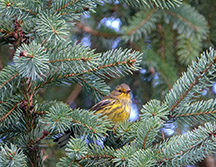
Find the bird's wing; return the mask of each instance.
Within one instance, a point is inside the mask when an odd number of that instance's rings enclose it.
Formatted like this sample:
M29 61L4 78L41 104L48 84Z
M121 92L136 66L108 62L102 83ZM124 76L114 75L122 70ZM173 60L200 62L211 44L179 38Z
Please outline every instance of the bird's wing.
M111 98L107 98L109 97L105 98L93 106L90 110L92 111L96 111L96 113L101 113L98 111L104 110L106 108L110 108L115 102L116 104L116 100L115 100Z
M117 99L111 98L109 97L102 100L98 103L94 105L91 109L96 111L95 114L100 114L105 115L114 123L122 122L123 121L128 119L129 115L126 111L125 113L125 106Z

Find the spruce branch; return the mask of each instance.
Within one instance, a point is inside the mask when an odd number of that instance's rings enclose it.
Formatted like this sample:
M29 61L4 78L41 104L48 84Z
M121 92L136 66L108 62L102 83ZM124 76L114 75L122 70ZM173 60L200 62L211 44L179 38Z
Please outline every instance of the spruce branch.
M113 160L113 162L115 165L116 166L128 166L128 162L130 159L130 158L137 150L132 147L128 145L126 145L121 148L116 150L115 154L114 154L115 156Z
M5 166L10 167L14 166L19 167L27 167L27 158L25 154L24 156L23 150L22 150L14 145L12 144L9 145L11 146L4 145L0 147L0 162L1 166Z
M198 91L208 85L214 77L215 66L214 64L216 61L215 55L216 56L214 49L210 49L210 51L202 54L200 58L195 62L193 61L191 66L188 67L188 71L182 75L182 76L176 83L173 87L168 93L165 98L166 103L169 105L170 111L170 115L173 117L175 114L172 112L179 112L181 104L192 100L192 97L194 101L196 97L200 96L200 91Z
M161 37L160 42L160 47L159 52L160 50L160 56L163 61L165 60L165 34L163 28L161 24L157 24L157 28L159 33Z
M182 4L182 0L171 0L167 1L163 0L153 0L155 1L147 0L134 0L136 1L128 0L120 0L120 2L124 2L133 7L137 7L142 8L142 7L153 8L155 7L164 9L165 7L166 9L178 7Z
M105 80L101 80L100 78L93 74L89 75L83 75L77 78L78 79L77 82L79 82L87 91L88 92L93 92L93 93L95 96L95 100L99 100L102 96L107 96L109 93L110 87L108 86L107 85L104 81Z
M196 116L208 114L212 114L216 113L216 110L212 110L214 111L209 111L194 113L180 114L175 116L176 118L181 117L194 116Z
M34 81L38 79L42 80L44 78L42 78L49 69L50 68L49 63L49 59L47 54L44 50L44 47L43 47L39 45L34 41L29 45L23 44L22 46L17 49L13 60L14 60L15 65L17 70L18 70L20 75L25 78L30 78Z
M182 33L186 35L186 37L191 37L195 36L200 40L206 39L207 35L209 31L208 29L208 25L206 20L202 15L198 13L195 8L194 8L189 5L185 4L181 6L181 7L173 9L167 10L165 10L165 16L164 18L166 23L172 22L173 24L173 28L177 30L179 34L183 34Z
M68 7L69 6L74 4L82 0L68 0L70 1L62 0L64 1L56 2L56 5L60 6L55 10L55 13L60 11Z
M177 53L179 60L182 64L186 64L187 65L191 63L193 59L194 61L199 53L200 55L201 47L201 41L196 38L198 37L192 37L194 38L189 37L189 38L187 37L183 34L182 34L177 37L178 42L177 49L178 50Z
M174 84L178 77L177 73L175 69L175 65L170 63L170 59L171 60L174 53L172 51L172 44L168 45L166 45L165 56L165 60L163 61L162 62L159 53L162 51L158 50L159 54L157 54L157 53L152 50L148 50L145 52L146 60L147 58L146 65L149 66L153 66L154 69L159 72L159 78L157 79L153 79L153 82L155 82L158 84L154 84L159 90L157 91L161 91L161 88L163 91L167 89L167 85L171 90L173 84ZM157 38L158 42L157 43L162 42L160 41L164 39ZM171 40L170 38L166 39L165 37L166 41L166 42ZM168 33L171 34L171 33L172 32ZM168 70L169 72L169 73L167 72ZM166 86L163 85L166 84ZM170 47L171 45L171 49Z
M48 108L49 104L48 106L40 107L42 109L49 108L46 112L45 116L40 119L40 122L46 125L50 129L50 133L57 131L60 133L64 133L68 129L72 128L75 134L75 135L82 134L85 136L85 134L92 138L98 138L103 137L106 132L111 126L110 121L105 119L98 114L96 115L95 116L93 111L90 112L86 110L77 109L73 111L70 107L63 103L56 103Z
M57 0L59 1L54 1L52 4L52 8L53 6L54 10L53 14L57 14L57 13L63 16L64 16L64 18L71 21L71 16L73 20L80 20L80 16L84 14L87 11L94 12L94 8L95 9L97 4L103 4L99 1L95 0L90 1L88 0L60 0L62 1ZM69 11L71 12L68 12Z
M19 76L19 73L14 66L10 65L9 65L5 67L0 71L0 96L2 101L4 101L5 98L10 95L14 93L12 92L16 92L14 91L19 87L21 79Z
M118 125L115 129L115 135L117 139L122 141L124 143L121 145L124 145L128 143L132 143L130 142L134 141L135 137L136 137L138 128L140 124L140 122L132 123L134 122L125 121L124 122Z
M155 157L154 152L151 147L151 149L145 149L147 150L140 149L138 150L130 157L129 161L128 166L133 167L131 166L136 167L141 167L143 166L148 167L152 167L156 166L157 161L156 161L154 157Z
M121 36L121 34L111 33L107 33L98 31L94 29L89 26L87 26L81 23L82 22L77 22L76 25L76 27L80 29L84 32L88 33L94 36L97 36L107 38L116 38L120 36Z
M139 40L143 35L146 36L150 34L152 30L153 30L156 28L155 23L159 20L160 16L157 10L157 9L154 8L150 10L137 12L136 15L129 20L129 26L126 26L122 27L123 31L124 31L125 35L123 38L126 40L135 41Z
M136 136L134 141L133 142L134 146L135 144L137 148L144 149L149 148L155 140L163 125L167 119L168 109L166 104L160 104L160 101L156 100L152 100L145 105L144 105L141 111L141 120L136 132Z
M88 58L82 57L80 58L70 58L60 59L52 60L48 61L51 63L62 62L77 61L83 61L84 62L89 61L93 58Z
M186 103L181 106L181 110L174 116L180 124L188 123L192 124L196 122L198 122L200 123L214 121L216 116L215 113L216 113L215 108L215 103L216 103L215 99L209 99L211 100L203 101L205 100L198 101L191 103Z
M95 75L95 76L103 79L108 78L113 78L127 74L132 73L132 71L136 71L140 68L138 66L141 60L141 53L134 51L132 51L127 49L123 50L121 49L118 49L110 51L100 54L93 54L92 51L87 51L87 55L88 55L94 59L91 59L93 60L81 62L83 61L58 62L62 64L59 65L57 61L56 67L52 70L50 75L45 77L43 82L39 82L35 89L37 89L53 82L58 82L64 80L68 82L70 82L74 80L69 80L70 78L79 81L79 78L85 75L85 74L89 74L90 75L89 79ZM75 52L73 56L82 56L81 52L83 52L82 48L79 52ZM73 67L73 63L77 63L75 62L80 63L75 70ZM85 76L83 79L89 82ZM108 59L104 59L105 56Z
M47 3L47 8L50 8L52 3L52 0L49 0Z
M61 166L65 164L71 165L75 163L78 163L80 166L87 165L105 166L110 165L111 161L115 157L113 148L105 147L98 146L94 144L90 144L89 147L88 147L86 142L82 139L78 138L71 138L68 144L67 143L66 151L67 157L62 158L58 164L57 165L57 166Z
M14 96L8 96L7 99L5 99L3 103L0 104L0 111L1 109L0 118L0 124L5 126L10 125L12 123L16 122L16 119L21 117L22 113L20 106L21 103L23 99L22 97L18 95L16 96L12 95Z
M64 133L67 130L72 126L71 117L70 119L71 114L71 110L67 105L63 103L59 103L59 104L54 105L50 107L48 111L46 111L46 115L40 121L44 124L45 124L49 127L48 130L49 128L51 133L52 132L56 130L60 133Z
M1 89L12 80L16 78L19 74L20 73L17 73L13 75L12 76L2 83L1 83L0 87L1 85L0 89ZM3 77L4 74L3 74L6 70L6 68L4 72L2 69L1 73ZM12 66L12 68L13 68L13 67ZM2 80L3 80L3 79L2 78Z
M10 123L9 126L1 126L0 129L0 138L1 138L3 142L7 143L7 141L9 141L13 138L19 137L25 129L24 125L22 124L24 123Z
M69 37L69 27L65 20L64 20L60 14L51 14L48 12L41 12L39 16L37 17L36 22L35 30L38 36L43 40L45 39L47 41L53 41L55 45L59 40L63 40L63 42L68 35Z
M208 155L215 152L216 148L215 146L216 140L216 134L215 123L209 123L211 122L204 124L204 127L200 126L192 132L188 132L185 134L171 137L168 141L159 146L159 151L160 149L163 157L160 162L160 164L162 164L166 166L172 165L173 166L191 165L196 163L197 162L202 160ZM208 147L205 146L208 145Z
M106 131L110 129L113 126L111 122L104 116L103 117L99 114L94 114L94 111L89 111L78 109L77 110L73 110L73 111L71 114L71 118L74 124L72 125L76 125L79 126L79 130L84 136L87 135L92 139L99 139L105 135L106 135ZM76 127L75 126L74 131L77 131Z
M20 102L16 103L12 109L7 112L4 116L0 118L0 122L1 122L7 118L16 108L17 106Z

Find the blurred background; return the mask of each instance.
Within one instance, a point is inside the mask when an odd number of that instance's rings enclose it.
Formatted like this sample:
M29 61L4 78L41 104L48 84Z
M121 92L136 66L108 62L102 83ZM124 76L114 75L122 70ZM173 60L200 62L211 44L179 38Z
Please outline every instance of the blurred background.
M101 5L97 7L95 12L89 12L88 6L82 9L86 12L80 22L70 22L74 25L71 29L71 40L75 41L96 50L94 52L102 52L120 47L125 48L130 48L143 52L143 60L139 71L127 76L105 81L112 89L119 84L126 83L132 88L132 112L129 121L135 121L139 119L139 111L143 104L152 99L156 99L163 100L166 93L186 69L189 64L199 56L202 51L215 46L216 42L216 2L213 0L187 0L188 10L193 14L190 16L193 24L199 28L203 28L207 32L202 37L189 35L194 32L181 31L180 23L174 21L165 14L156 14L157 21L152 21L149 23L150 30L143 31L139 34L132 37L131 34L134 31L139 31L139 26L148 17L150 10L146 8L143 9L130 7L116 0L110 0L108 4L101 1ZM59 100L67 103L73 108L80 108L89 109L97 102L93 94L84 89L81 85L74 84L63 87L54 87L46 89L40 91L38 98L42 100ZM0 70L6 65L12 63L14 49L4 39L0 39ZM44 160L47 166L55 166L56 160L64 154L63 150L57 151L55 143L51 141L46 147L50 149L44 149ZM190 126L186 124L180 127L174 120L164 125L164 132L167 136L184 133L198 126L197 124ZM201 90L203 93L202 99L208 99L216 96L216 84L213 84L209 89ZM203 167L214 167L216 164L213 155L195 166ZM138 17L137 24L135 24ZM131 26L133 21L133 27Z

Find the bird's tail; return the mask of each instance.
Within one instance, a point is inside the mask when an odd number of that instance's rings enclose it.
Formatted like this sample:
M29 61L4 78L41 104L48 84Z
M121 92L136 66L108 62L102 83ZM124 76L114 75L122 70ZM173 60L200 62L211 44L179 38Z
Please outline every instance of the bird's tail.
M57 143L60 148L64 147L68 142L70 138L71 137L75 137L74 134L73 130L71 129L66 131L65 132L63 135L59 136L56 137L53 141Z

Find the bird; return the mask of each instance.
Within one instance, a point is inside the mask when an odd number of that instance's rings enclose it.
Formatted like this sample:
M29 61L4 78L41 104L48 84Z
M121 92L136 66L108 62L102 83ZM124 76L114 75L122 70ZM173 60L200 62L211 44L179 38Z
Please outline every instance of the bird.
M115 124L121 123L129 118L131 111L131 99L130 94L131 90L129 86L127 84L123 83L122 84L117 86L110 94L109 96L105 96L101 101L96 104L89 110L94 111L95 111L95 115L96 114L106 115L108 119L109 119Z
M131 91L130 87L127 84L123 83L115 87L115 89L107 96L106 96L100 101L90 108L90 111L94 111L94 114L100 114L103 116L107 116L107 120L108 119L115 125L127 120L128 120L129 117L131 112L131 97L130 93ZM64 135L55 139L54 138L54 142L57 142L60 147L62 147L67 144L68 140L69 140L70 136L74 137L74 135L72 130L67 130Z

